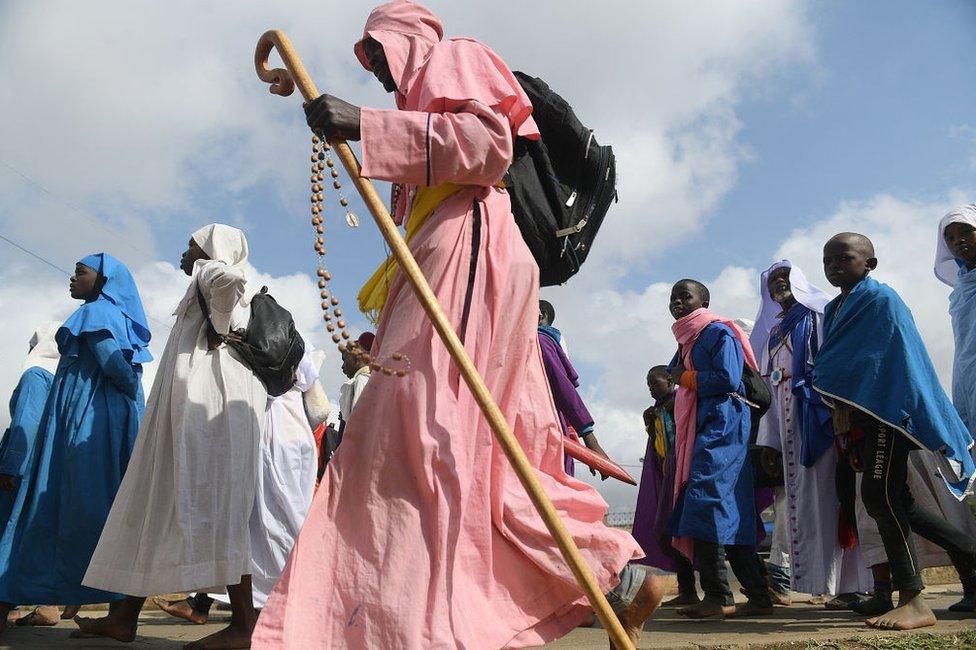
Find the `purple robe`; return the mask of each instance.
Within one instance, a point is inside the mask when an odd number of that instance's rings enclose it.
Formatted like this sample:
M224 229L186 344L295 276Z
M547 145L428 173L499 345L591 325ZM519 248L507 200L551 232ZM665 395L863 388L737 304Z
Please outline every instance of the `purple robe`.
M557 342L544 332L540 331L538 337L546 373L555 405L558 413L564 434L567 434L567 425L572 427L580 437L593 429L593 419L578 392L579 377L565 353ZM574 475L574 460L566 454L564 463L567 474Z

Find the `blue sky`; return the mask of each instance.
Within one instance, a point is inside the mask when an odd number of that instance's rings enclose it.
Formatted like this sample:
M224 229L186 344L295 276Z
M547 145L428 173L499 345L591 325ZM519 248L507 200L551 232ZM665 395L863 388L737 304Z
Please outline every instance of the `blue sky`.
M976 9L972 2L808 2L789 0L708 3L558 0L481 3L430 0L451 35L472 35L490 44L513 67L544 77L618 153L621 203L612 208L584 272L565 287L544 292L554 302L606 448L621 461L633 465L644 452L639 415L647 400L642 378L648 367L666 360L673 348L664 301L669 281L691 274L714 285L715 307L735 317L753 317L758 272L783 253L797 258L813 281L823 281L817 263L821 241L839 229L862 229L880 244L883 277L907 296L944 378L949 370L945 290L932 279L933 225L949 205L973 198L976 164L976 71L970 58ZM318 317L309 218L309 137L297 97L273 97L252 73L253 43L271 25L286 29L320 87L361 105L390 106L390 100L350 53L371 3L292 0L275 4L218 0L202 8L189 0L106 2L94 9L66 1L0 4L0 100L8 114L0 158L50 190L51 197L0 164L0 233L66 268L93 249L113 252L134 268L150 315L165 323L186 282L174 268L192 230L215 219L244 227L251 244L251 264L318 345L327 342ZM0 359L0 389L5 395L16 381L24 343L40 320L64 318L72 308L63 277L0 241ZM326 192L327 262L349 316L359 287L385 253L381 239L348 183L345 189L364 225L348 229L334 193ZM340 380L335 349L328 350L322 379L333 398ZM633 493L608 485L600 486L614 507L626 509ZM159 357L167 332L159 326L154 343Z
M964 54L971 46L976 20L976 4L969 2L822 2L811 5L811 19L816 30L817 70L800 72L795 78L777 80L771 88L756 88L746 95L737 113L744 126L740 136L753 158L740 167L738 182L709 215L705 231L693 238L709 250L718 245L721 255L706 257L697 272L709 277L728 264L760 265L768 258L770 245L797 228L829 215L840 201L884 192L923 198L941 194L947 185L971 182L973 170L969 163L976 138L973 108L976 104L976 68ZM655 272L689 273L686 264L669 264L665 255L663 268L655 262Z

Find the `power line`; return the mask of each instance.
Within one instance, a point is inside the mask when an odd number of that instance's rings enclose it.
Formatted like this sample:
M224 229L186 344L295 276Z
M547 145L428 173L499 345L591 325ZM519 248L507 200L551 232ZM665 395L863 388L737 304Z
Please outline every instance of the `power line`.
M116 232L92 217L79 207L56 194L45 186L14 166L4 160L0 160L0 163L19 176L26 182L76 213L80 216L125 244L135 251L148 256L152 256L152 253L140 247L135 245L123 238Z
M71 274L69 272L17 243L11 240L2 234L0 234L0 238L25 253L60 272L70 277Z
M6 236L0 233L0 238L4 241L30 256L69 277L73 274L38 254L10 239ZM171 330L171 326L150 316L147 313L147 318L157 324Z

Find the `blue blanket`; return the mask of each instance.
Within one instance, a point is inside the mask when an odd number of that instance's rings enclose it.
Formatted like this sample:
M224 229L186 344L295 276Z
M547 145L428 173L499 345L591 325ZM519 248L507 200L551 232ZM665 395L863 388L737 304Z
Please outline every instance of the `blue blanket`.
M917 445L938 453L944 479L957 498L962 498L976 472L969 449L974 441L942 388L909 309L893 289L869 277L856 285L844 301L840 297L830 302L825 309L824 340L814 364L814 383L816 390L829 398L848 403L899 430Z
M961 269L957 283L950 296L950 313L954 335L955 351L952 390L953 401L971 435L976 437L976 270Z

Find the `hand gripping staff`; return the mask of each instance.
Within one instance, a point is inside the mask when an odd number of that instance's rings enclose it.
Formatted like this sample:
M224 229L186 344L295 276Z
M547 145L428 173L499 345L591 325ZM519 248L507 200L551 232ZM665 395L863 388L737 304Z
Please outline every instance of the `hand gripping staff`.
M600 620L617 648L630 650L634 648L551 502L538 481L523 451L479 373L474 366L440 306L433 292L377 192L369 180L361 176L361 167L353 151L345 141L335 141L330 143L363 199L413 290L451 356L523 485ZM260 36L255 53L255 68L260 79L270 84L270 93L286 96L291 94L297 84L306 101L311 101L320 95L288 37L281 30L271 30ZM286 68L268 69L268 59L273 48L277 50Z

